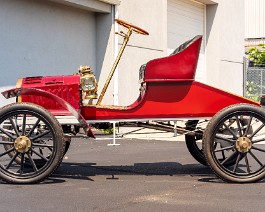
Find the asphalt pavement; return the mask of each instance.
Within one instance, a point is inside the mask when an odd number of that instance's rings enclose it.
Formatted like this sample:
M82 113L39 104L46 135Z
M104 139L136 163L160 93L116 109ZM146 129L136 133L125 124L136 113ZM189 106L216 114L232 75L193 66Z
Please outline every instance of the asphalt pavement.
M264 211L264 205L265 192L264 181L252 184L231 184L225 183L215 177L209 168L197 163L190 155L183 141L177 141L173 138L168 141L164 139L146 139L134 138L124 138L115 140L120 146L107 146L113 141L104 138L95 141L79 138L73 140L62 164L50 178L40 184L30 185L11 185L1 182L0 187L0 211L6 212L13 211L35 211L39 212L54 211L58 212L83 211L183 211L201 211L205 212L210 211Z

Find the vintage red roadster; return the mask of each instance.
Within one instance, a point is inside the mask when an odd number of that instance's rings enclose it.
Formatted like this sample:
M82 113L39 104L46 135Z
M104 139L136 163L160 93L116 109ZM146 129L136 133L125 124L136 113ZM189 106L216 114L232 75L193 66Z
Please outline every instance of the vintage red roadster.
M139 96L134 103L128 106L101 105L102 99L126 45L133 32L148 35L145 30L121 20L117 19L117 23L128 29L127 33L118 33L124 37L124 42L120 49L119 55L115 61L107 81L96 103L92 104L97 98L97 82L92 70L85 66L80 68L77 74L65 76L46 76L28 77L18 80L16 88L1 93L7 98L16 97L17 101L0 109L0 178L9 183L37 183L49 177L61 163L64 155L69 146L71 137L81 133L85 136L95 138L89 123L110 122L114 121L121 122L143 122L149 120L165 121L170 120L186 120L186 127L182 127L185 134L187 147L194 158L204 165L209 165L215 174L225 182L246 183L259 181L265 177L265 148L264 144L265 138L265 112L260 104L247 99L201 83L194 80L202 37L197 36L181 45L168 57L155 59L148 62L140 67L140 89ZM75 122L60 122L58 117L66 116L75 117Z

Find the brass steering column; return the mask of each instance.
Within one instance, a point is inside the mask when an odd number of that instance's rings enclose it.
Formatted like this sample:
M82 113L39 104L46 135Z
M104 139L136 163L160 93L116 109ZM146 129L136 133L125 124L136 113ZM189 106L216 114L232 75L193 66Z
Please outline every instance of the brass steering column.
M119 19L115 19L116 22L121 25L128 29L128 30L127 34L123 33L124 32L117 33L115 33L120 35L125 38L124 39L123 43L120 49L116 59L111 70L106 82L103 88L99 98L96 104L96 105L100 105L104 95L110 82L113 75L118 64L126 46L133 31L134 32L144 35L149 35L149 33L143 29L139 27Z
M118 64L120 60L126 46L133 31L133 28L129 26L127 34L121 34L124 38L124 39L123 43L120 49L116 59L110 72L106 82L103 88L96 104L96 105L100 105L105 94L111 80Z

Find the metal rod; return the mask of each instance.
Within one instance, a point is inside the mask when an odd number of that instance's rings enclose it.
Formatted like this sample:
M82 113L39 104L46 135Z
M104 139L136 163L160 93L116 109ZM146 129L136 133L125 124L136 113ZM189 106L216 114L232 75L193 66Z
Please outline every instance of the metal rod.
M98 100L96 104L96 105L100 105L105 94L109 84L115 71L118 64L120 60L126 46L132 33L133 29L130 27L128 30L127 34L124 36L124 40L119 52L115 61L109 75L105 84L102 90Z
M118 146L121 144L117 144L116 141L116 125L115 127L116 122L113 122L113 143L111 144L106 145L109 146Z

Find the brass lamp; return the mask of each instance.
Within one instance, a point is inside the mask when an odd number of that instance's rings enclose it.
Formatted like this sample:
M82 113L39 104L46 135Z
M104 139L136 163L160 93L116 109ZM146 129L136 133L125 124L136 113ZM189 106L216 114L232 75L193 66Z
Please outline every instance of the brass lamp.
M88 66L80 66L79 69L78 69L81 75L80 80L82 91L82 95L83 99L97 99L97 90L98 84L94 73L92 69Z

